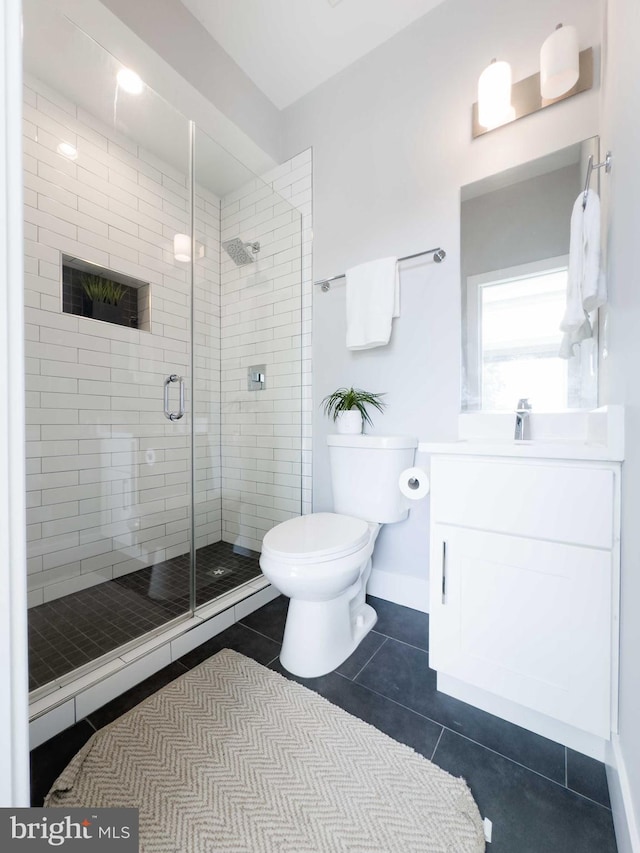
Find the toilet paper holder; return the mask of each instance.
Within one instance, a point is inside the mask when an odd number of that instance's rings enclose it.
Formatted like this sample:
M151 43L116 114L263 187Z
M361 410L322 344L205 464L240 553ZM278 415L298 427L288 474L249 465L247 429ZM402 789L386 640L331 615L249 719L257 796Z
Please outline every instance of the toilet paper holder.
M427 496L430 490L430 484L429 479L426 473L422 468L416 467L410 467L402 471L399 478L399 487L403 496L409 500L420 500Z

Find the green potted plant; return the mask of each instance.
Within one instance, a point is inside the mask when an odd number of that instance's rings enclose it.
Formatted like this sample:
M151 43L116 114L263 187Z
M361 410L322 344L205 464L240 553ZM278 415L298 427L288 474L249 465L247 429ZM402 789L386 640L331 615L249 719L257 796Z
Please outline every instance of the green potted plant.
M381 412L386 404L381 399L385 393L375 393L352 388L340 388L323 399L322 403L325 414L336 423L336 429L339 434L362 434L365 424L372 425L372 420L367 409L368 405Z
M126 290L124 286L115 282L97 275L83 274L82 279L82 287L86 298L85 303L85 316L114 323L121 323L121 312L118 308L120 302L125 294Z

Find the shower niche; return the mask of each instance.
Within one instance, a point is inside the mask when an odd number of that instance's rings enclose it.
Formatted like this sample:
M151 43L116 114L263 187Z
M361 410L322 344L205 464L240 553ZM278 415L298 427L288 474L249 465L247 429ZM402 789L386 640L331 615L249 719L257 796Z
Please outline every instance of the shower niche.
M62 254L62 308L63 312L131 328L150 331L149 283L148 283L98 265Z

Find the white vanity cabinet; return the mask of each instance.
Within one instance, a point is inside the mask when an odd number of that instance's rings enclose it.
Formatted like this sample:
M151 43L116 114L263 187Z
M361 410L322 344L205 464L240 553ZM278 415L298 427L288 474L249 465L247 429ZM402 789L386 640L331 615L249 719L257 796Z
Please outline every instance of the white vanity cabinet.
M430 666L441 674L603 739L609 739L612 727L612 683L617 655L612 639L617 625L617 581L618 537L616 531L620 465L603 462L464 456L434 453L431 460L430 659Z

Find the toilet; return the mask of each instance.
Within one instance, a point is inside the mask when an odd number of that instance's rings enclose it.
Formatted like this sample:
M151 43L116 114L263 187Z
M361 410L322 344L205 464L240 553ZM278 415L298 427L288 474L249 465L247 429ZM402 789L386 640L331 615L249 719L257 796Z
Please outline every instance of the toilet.
M262 572L271 583L290 600L280 658L282 666L291 673L303 677L316 677L332 671L349 657L377 621L375 610L365 600L367 582L371 571L374 546L382 524L403 521L408 515L407 503L400 491L399 478L402 471L413 464L417 438L401 436L329 435L328 440L334 512L319 512L290 519L271 529L264 537L260 561Z

